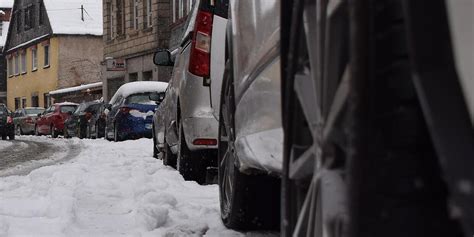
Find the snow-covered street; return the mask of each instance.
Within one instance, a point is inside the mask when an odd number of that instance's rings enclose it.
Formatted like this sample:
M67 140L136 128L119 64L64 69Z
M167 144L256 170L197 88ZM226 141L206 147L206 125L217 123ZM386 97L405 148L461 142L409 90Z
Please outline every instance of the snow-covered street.
M68 143L81 147L80 152L70 159L47 163L39 161L32 161L0 171L4 175L0 179L0 236L180 236L241 236L245 234L226 229L220 219L218 189L217 185L201 185L191 181L185 181L175 169L163 165L161 160L152 158L152 139L144 139L115 143L104 140L54 139L43 137L19 137L19 140L30 141L34 140L64 146ZM0 149L8 149L10 145L0 140ZM29 168L33 171L23 174Z

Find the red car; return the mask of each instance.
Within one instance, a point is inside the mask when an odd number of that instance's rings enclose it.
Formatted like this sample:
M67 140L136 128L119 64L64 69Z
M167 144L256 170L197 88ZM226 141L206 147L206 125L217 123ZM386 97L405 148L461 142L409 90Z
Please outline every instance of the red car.
M42 113L38 114L38 118L36 122L35 129L35 135L50 135L54 138L58 137L59 134L64 134L64 123L69 117L77 108L78 104L74 103L66 102L58 103L54 104L48 108Z

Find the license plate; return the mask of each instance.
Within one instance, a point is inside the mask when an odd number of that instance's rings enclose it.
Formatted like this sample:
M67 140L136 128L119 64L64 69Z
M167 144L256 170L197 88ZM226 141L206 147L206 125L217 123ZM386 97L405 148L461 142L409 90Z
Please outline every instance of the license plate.
M145 124L145 128L148 129L152 129L152 124Z

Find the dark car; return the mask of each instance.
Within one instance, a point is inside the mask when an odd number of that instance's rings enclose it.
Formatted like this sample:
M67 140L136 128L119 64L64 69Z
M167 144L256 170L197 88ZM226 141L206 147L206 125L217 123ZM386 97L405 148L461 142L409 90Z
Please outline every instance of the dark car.
M127 83L121 86L106 106L107 119L106 120L106 130L105 137L109 140L119 141L131 138L152 137L152 118L157 107L157 104L149 98L150 93L155 92L164 92L168 84L167 82L145 81Z
M13 115L13 120L15 127L16 135L33 134L34 134L35 123L37 118L37 115L44 112L45 109L41 107L28 107L26 108L22 108L15 111Z
M13 120L11 116L10 111L4 106L0 106L0 133L2 140L6 140L7 136L10 140L15 140L15 134Z
M54 138L58 137L59 134L63 134L64 130L64 123L69 117L77 108L78 104L74 103L67 102L59 103L54 104L44 111L38 118L35 125L35 135L50 135Z
M71 137L76 136L80 138L95 138L99 137L104 134L105 121L104 117L101 112L101 108L104 103L97 101L87 102L81 103L70 117L66 120L65 125L65 137Z

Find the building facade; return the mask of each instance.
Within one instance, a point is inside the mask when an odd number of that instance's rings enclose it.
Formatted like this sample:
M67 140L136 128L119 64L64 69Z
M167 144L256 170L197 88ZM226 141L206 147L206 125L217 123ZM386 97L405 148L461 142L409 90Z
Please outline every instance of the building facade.
M13 0L2 0L0 3L0 104L7 104L7 67L5 57L3 53L3 47L4 47L7 35L11 13L11 10L13 6Z
M102 40L102 18L101 1L89 1L85 3L79 0L15 0L7 39L4 51L8 64L7 94L8 106L11 110L29 106L40 106L47 107L53 102L48 92L60 89L101 81L101 63L103 55Z
M123 84L127 82L138 81L168 81L172 70L168 67L158 67L153 64L153 55L157 48L168 48L169 36L170 31L169 27L170 23L170 8L171 4L169 0L103 0L103 11L104 33L103 37L104 45L104 55L102 64L103 80L103 94L106 101L111 98L117 89Z

